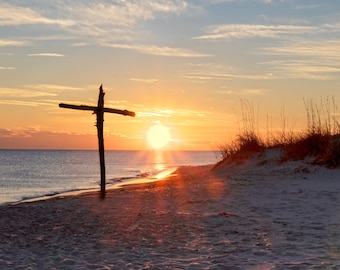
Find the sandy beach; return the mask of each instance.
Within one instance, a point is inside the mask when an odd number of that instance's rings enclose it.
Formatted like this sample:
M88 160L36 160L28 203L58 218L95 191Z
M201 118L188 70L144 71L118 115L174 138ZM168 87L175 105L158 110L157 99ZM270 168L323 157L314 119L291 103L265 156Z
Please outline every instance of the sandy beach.
M273 152L267 151L266 153L240 163L221 164L212 170L213 166L191 167L180 167L170 178L153 183L125 186L120 189L109 190L105 200L100 200L97 192L20 204L0 206L0 269L340 269L340 170L311 165L306 161L293 161L278 163Z

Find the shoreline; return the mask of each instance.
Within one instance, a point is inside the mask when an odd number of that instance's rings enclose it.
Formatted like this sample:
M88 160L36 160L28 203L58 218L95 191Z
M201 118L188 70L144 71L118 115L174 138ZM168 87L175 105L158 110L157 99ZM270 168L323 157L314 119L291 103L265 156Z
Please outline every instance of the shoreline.
M32 151L20 151L1 155L0 174L1 178L0 183L0 205L45 196L49 197L67 192L81 191L100 188L98 155L94 155L93 151L43 151L35 150L32 155ZM215 159L215 154L211 151L186 152L176 152L158 153L150 151L111 151L107 154L106 179L106 183L107 187L117 184L118 181L125 181L137 178L153 177L165 169L185 165L197 165L214 163Z
M228 268L253 269L284 269L292 267L303 269L316 267L335 268L340 261L340 233L338 229L340 225L340 199L337 195L340 191L339 170L330 170L318 167L313 167L307 163L297 162L273 166L272 161L264 162L261 158L257 157L242 164L228 164L211 171L212 165L195 167L191 166L179 167L173 176L164 181L125 186L119 189L108 190L105 200L100 200L99 193L94 192L43 201L13 205L0 206L0 236L3 240L0 244L0 269L25 268L43 268L72 269L78 268L111 269L144 269L148 268L169 269L177 268L206 269Z
M149 175L148 177L140 176L142 177L135 176L137 177L126 177L116 178L120 180L119 181L112 179L115 183L111 184L107 184L106 189L106 193L110 190L118 189L122 188L126 186L135 185L141 185L151 183L158 181L168 180L177 169L179 167L171 167L160 171L154 175ZM83 194L92 193L100 193L100 187L96 188L93 188L76 190L72 190L58 193L50 195L46 195L34 197L12 202L7 202L0 204L0 206L11 205L15 205L23 203L28 203L47 200L57 198L62 198L72 196L78 196Z

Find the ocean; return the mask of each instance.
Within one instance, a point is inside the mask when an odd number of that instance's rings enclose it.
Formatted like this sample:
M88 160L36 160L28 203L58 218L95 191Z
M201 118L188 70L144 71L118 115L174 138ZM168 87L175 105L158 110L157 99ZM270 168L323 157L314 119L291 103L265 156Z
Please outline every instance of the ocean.
M0 150L0 204L14 202L46 196L50 196L64 193L72 191L85 191L89 189L100 189L100 173L99 156L98 151L90 150ZM196 166L217 163L219 156L218 152L209 151L105 151L106 179L107 186L112 186L132 178L151 177L170 168L187 165Z

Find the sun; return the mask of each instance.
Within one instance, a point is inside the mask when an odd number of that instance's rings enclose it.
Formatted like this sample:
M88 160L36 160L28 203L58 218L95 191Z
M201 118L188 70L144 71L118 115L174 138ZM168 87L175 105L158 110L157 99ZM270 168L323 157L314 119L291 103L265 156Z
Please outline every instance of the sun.
M171 140L171 136L169 130L169 128L161 124L158 124L151 126L148 130L146 134L146 138L149 145L154 149L161 149L165 147Z

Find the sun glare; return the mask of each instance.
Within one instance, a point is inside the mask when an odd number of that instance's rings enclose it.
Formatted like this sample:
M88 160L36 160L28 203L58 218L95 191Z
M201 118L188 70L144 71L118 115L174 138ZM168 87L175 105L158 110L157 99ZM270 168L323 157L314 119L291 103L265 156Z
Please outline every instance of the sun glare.
M165 147L171 140L171 136L169 130L169 128L165 126L160 124L156 124L156 125L151 126L148 130L146 135L147 141L150 146L155 149L161 149Z

